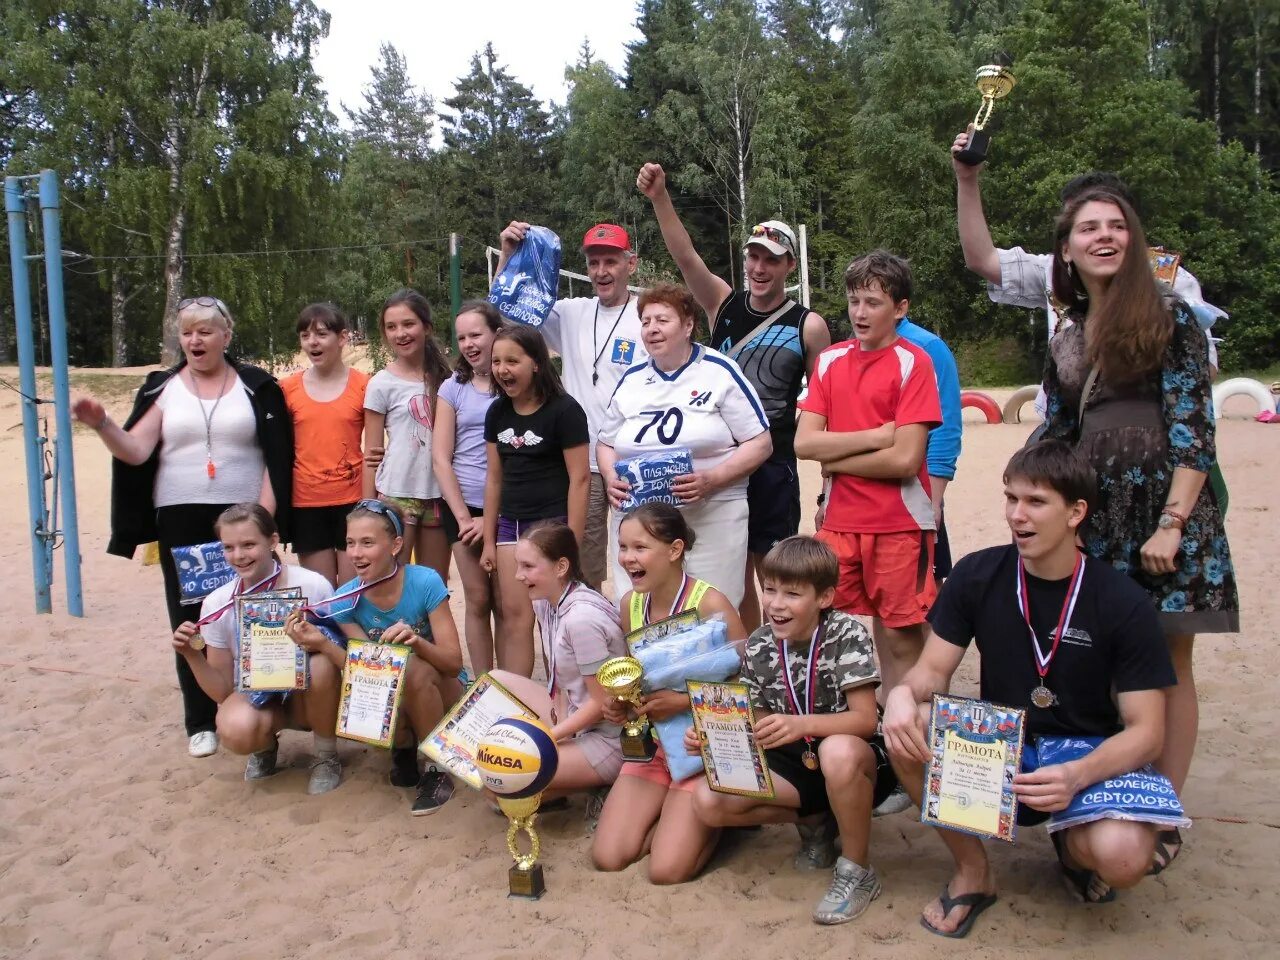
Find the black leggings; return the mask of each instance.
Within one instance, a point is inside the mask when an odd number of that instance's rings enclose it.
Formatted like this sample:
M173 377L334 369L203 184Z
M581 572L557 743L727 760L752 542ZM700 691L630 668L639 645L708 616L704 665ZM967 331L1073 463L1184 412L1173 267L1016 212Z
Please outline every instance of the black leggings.
M161 568L163 575L167 608L171 631L184 622L193 622L199 619L200 604L181 605L178 576L170 550L174 547L208 542L214 539L213 525L218 515L230 504L185 504L157 508L156 513ZM217 704L200 688L188 663L183 657L175 653L177 675L183 701L185 729L188 737L203 731L215 732Z

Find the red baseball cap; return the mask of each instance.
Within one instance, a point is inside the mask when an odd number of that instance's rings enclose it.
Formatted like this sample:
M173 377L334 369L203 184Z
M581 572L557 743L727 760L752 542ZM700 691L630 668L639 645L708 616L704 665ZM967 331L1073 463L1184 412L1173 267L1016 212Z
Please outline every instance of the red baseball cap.
M623 227L614 224L600 223L590 228L583 237L583 250L594 247L600 247L611 248L626 251L631 249L629 235Z

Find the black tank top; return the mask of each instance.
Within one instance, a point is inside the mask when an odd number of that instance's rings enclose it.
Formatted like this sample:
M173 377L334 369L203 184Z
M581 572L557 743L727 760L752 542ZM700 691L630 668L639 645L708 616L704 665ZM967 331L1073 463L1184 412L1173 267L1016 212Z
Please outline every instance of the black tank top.
M809 310L797 303L767 328L754 336L750 342L736 357L736 361L759 395L769 421L773 445L772 459L795 461L794 444L796 404L806 369L802 325ZM723 303L715 319L710 344L716 350L726 354L773 312L760 313L749 306L747 291L735 290Z

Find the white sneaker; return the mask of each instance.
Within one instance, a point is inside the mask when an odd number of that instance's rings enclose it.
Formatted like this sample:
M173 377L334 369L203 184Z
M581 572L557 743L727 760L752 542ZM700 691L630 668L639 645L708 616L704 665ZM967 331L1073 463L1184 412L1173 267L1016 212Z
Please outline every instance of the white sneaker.
M189 755L194 758L202 758L211 756L217 752L219 743L216 733L212 731L201 731L189 737Z

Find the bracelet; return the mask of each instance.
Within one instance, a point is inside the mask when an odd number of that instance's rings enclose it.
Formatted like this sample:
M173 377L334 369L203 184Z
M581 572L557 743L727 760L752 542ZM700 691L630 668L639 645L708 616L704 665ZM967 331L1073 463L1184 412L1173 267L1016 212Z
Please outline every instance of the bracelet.
M816 502L818 507L822 507L826 501L826 493L819 493Z
M97 425L89 427L95 432L101 432L110 422L110 415L104 413L104 415Z
M1188 516L1166 506L1161 510L1162 514L1167 514L1185 525L1188 520Z

